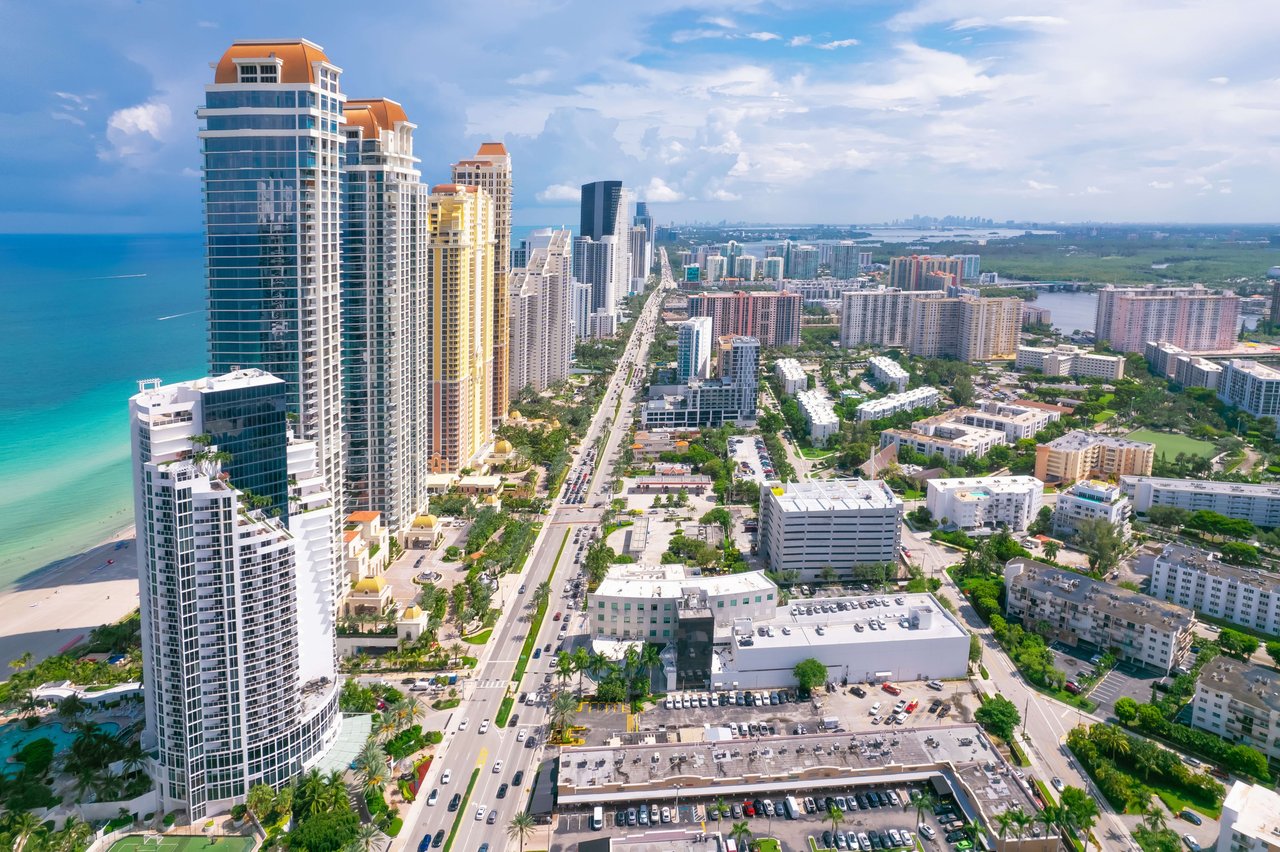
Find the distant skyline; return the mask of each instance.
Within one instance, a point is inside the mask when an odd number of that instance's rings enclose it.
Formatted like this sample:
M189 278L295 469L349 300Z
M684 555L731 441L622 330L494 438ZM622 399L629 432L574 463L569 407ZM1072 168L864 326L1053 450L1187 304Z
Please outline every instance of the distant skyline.
M352 20L350 6L326 0L304 3L73 2L37 4L5 3L4 46L9 57L0 74L11 96L0 118L0 231L194 231L200 228L199 150L194 112L221 52L236 38L305 37L320 44L340 68L347 96L398 99L414 124L424 181L447 181L449 165L487 139L504 140L513 158L516 224L576 224L579 184L619 178L652 206L656 221L879 222L959 210L1003 220L1240 223L1275 221L1280 173L1280 72L1268 61L1280 34L1280 21L1270 0L1109 2L1105 0L915 0L911 2L657 1L645 4L515 0L485 4L394 3Z

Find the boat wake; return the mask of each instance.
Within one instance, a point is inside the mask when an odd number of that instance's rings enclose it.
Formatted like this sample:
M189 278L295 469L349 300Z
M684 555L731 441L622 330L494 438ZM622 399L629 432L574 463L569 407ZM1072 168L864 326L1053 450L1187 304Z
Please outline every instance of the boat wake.
M186 312L164 316L157 318L158 321L163 321L186 316L202 312L199 309Z

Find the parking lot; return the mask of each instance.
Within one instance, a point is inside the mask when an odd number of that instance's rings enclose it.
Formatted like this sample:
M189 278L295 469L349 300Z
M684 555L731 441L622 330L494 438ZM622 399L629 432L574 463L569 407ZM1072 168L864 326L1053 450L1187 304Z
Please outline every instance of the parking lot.
M775 476L775 468L761 438L749 436L742 436L731 438L730 448L735 467L735 474L738 478L760 483Z
M1083 694L1098 705L1094 713L1103 718L1114 719L1114 704L1120 697L1129 697L1141 703L1150 702L1152 695L1152 685L1162 675L1125 664L1119 664L1095 683L1091 683L1095 655L1088 651L1070 648L1056 643L1050 647L1055 659L1055 666L1066 674L1069 683L1076 683L1083 687Z

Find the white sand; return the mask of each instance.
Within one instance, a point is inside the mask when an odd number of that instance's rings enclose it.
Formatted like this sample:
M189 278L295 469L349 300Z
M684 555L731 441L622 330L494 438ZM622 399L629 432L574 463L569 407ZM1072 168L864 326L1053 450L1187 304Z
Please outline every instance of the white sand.
M0 680L9 675L8 663L29 651L36 661L51 656L78 639L86 639L94 627L118 621L138 606L138 584L135 556L134 529L129 527L86 552L19 580L13 588L0 594ZM126 542L125 546L116 550L117 542Z

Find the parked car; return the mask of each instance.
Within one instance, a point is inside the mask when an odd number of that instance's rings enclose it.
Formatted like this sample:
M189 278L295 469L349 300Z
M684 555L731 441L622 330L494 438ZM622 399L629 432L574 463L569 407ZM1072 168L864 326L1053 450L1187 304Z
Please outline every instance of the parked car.
M1181 839L1190 852L1201 852L1202 847L1200 845L1192 835L1188 834L1184 834Z
M1179 817L1197 826L1202 825L1203 821L1199 815L1188 809L1184 809L1179 813Z

